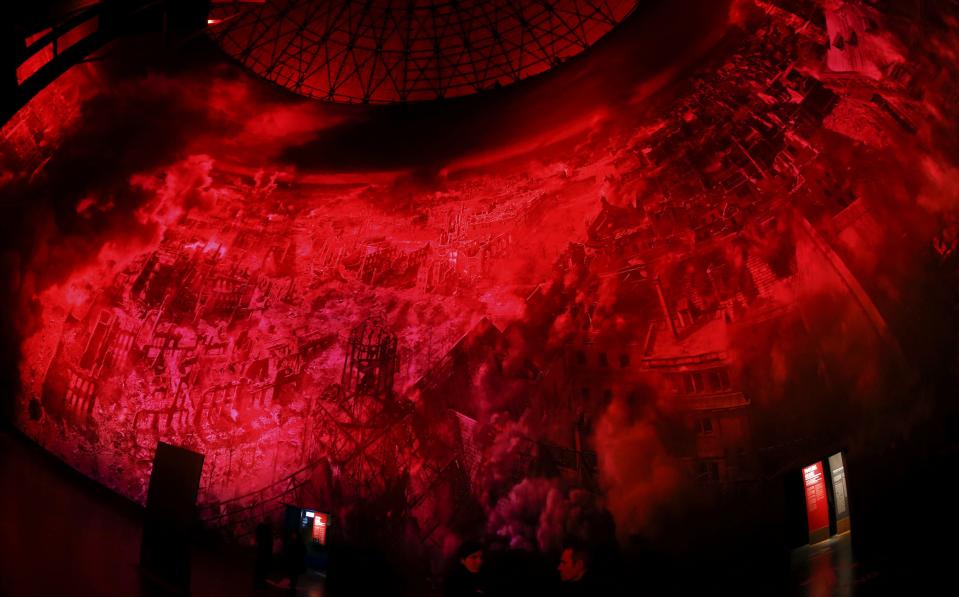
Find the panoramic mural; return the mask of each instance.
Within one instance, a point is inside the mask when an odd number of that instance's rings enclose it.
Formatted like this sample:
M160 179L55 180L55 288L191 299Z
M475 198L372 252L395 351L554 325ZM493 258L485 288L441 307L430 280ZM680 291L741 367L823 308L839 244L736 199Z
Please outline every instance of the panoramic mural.
M132 500L143 502L158 440L205 454L199 499L203 524L249 542L256 523L291 502L332 513L347 533L373 510L392 537L406 537L407 555L449 552L462 537L481 531L515 549L555 550L569 533L598 541L659 533L679 506L760 481L795 459L795 450L827 411L838 421L869 420L870 411L913 417L923 403L900 404L904 353L949 342L934 316L950 309L959 237L954 67L934 57L959 50L944 32L908 44L902 17L858 4L823 1L812 19L789 2L736 1L672 36L684 63L665 69L645 63L580 89L575 68L546 83L580 90L558 104L531 86L529 102L453 130L422 120L422 131L376 126L378 116L281 94L229 64L201 64L124 79L105 65L76 66L3 127L0 183L5 205L34 226L5 234L4 249L17 265L7 307L20 383L16 423L27 435L76 469Z

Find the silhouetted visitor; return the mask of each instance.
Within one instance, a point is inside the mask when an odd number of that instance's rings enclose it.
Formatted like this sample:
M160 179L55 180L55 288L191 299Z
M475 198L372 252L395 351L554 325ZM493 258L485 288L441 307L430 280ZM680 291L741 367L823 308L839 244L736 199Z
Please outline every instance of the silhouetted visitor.
M453 563L452 568L444 584L444 597L461 597L483 595L487 594L486 589L485 576L482 572L483 562L483 545L476 541L465 541L457 551L456 557L457 561Z
M291 592L295 592L298 582L299 576L306 571L305 561L306 551L306 547L299 534L296 530L289 530L284 547L284 562L288 578L290 583L289 588Z
M269 522L264 520L256 526L256 553L254 583L257 588L265 588L267 577L269 573L272 558L273 542L273 533Z
M576 541L570 541L565 544L557 570L560 576L560 595L579 596L588 596L605 594L599 588L591 572L591 564L590 555L585 545Z

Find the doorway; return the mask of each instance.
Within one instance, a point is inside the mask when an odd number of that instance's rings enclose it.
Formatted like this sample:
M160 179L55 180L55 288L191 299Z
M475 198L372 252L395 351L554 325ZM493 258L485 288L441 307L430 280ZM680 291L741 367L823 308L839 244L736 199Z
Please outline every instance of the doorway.
M850 532L850 518L845 458L842 452L838 452L823 459L806 466L802 470L808 537L808 543L813 544L826 540L833 535Z
M330 524L330 517L328 513L291 505L286 506L285 526L287 530L295 530L300 541L304 543L306 550L306 565L309 570L325 573L328 567L328 532Z

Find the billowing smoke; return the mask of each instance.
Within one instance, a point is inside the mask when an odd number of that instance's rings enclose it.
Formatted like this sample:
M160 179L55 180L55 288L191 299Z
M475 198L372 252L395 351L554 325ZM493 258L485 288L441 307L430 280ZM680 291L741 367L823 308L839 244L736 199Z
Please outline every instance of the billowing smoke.
M612 537L612 520L604 513L598 496L585 490L565 487L560 479L528 478L512 487L508 494L496 503L489 516L487 530L492 536L506 544L510 549L537 550L547 553L555 553L571 536L593 545L605 545Z
M653 523L660 508L670 500L676 498L688 481L674 454L668 451L664 435L669 433L670 422L655 412L655 399L649 400L646 405L631 404L624 398L616 398L608 407L597 424L595 439L602 485L611 511L617 523L617 530L621 536L646 532L655 527Z
M122 253L157 239L168 220L158 221L154 209L167 209L163 201L157 203L154 192L133 180L140 175L164 176L155 170L184 159L184 140L195 130L215 130L229 134L227 127L211 126L206 104L195 91L189 95L181 84L167 77L157 75L117 84L109 94L96 94L83 102L75 118L64 127L55 150L41 163L18 162L0 190L4 227L2 251L9 259L12 295L4 298L5 313L16 331L3 339L12 343L5 351L4 362L18 362L18 339L32 332L40 317L38 297L51 286L62 284L76 271L90 266L105 249ZM56 87L48 89L35 100L33 109L44 110L43 102L49 102L51 112L63 107L56 105ZM57 85L82 84L67 77Z

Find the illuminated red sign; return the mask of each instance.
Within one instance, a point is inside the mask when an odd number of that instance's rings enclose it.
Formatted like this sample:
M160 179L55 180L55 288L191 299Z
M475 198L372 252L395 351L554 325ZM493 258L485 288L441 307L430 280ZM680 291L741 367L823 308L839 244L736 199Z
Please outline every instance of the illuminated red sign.
M822 464L818 462L803 469L808 525L810 536L810 541L814 542L828 537L829 517L829 509Z
M325 545L328 522L328 515L320 512L316 512L314 518L312 533L312 538L321 545Z

